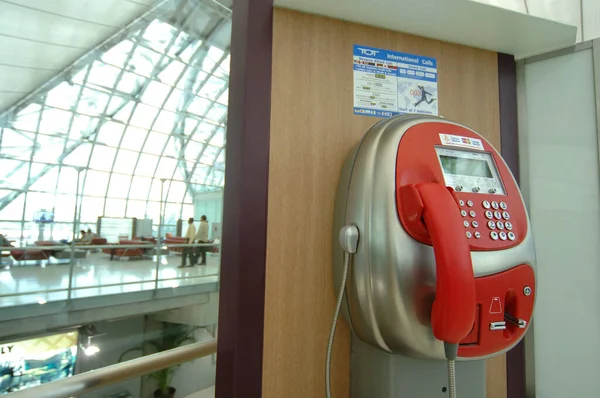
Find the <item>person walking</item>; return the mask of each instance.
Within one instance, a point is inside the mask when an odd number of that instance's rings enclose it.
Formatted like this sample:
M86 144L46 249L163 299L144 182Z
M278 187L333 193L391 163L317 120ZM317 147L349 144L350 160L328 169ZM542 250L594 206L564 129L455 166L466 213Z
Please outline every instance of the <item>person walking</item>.
M185 243L190 244L194 243L196 232L196 228L194 224L194 219L189 217L188 222L188 227L185 236L186 240ZM182 268L186 267L186 261L189 256L190 262L190 267L193 267L195 262L194 259L194 253L192 247L184 247L182 254L182 264L177 268Z
M202 214L196 238L197 243L204 244L208 243L208 233L209 227L207 217ZM196 263L200 256L202 257L200 265L206 265L206 258L207 246L201 246L196 248Z

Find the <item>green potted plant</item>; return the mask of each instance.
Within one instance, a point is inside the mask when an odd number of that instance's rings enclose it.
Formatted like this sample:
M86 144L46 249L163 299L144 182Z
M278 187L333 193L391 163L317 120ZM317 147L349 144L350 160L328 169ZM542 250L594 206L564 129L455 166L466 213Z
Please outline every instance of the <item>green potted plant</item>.
M120 355L119 362L121 362L126 355L132 352L137 352L141 351L144 354L151 354L176 348L183 345L196 342L193 334L200 327L164 322L162 324L162 332L158 338L144 342L141 346L129 349ZM173 376L179 365L176 365L171 367L159 370L148 375L150 379L155 380L158 389L154 391L154 398L175 398L176 389L171 384Z

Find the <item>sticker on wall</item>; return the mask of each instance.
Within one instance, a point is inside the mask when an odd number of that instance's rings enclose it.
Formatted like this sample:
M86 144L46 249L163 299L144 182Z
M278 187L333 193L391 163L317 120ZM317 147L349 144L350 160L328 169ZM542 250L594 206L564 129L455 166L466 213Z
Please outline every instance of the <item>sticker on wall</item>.
M435 58L426 57L363 46L354 45L354 113L361 115L384 117L407 113L413 114L438 115L437 63Z
M480 150L484 151L483 142L479 139L473 138L454 135L440 133L439 135L442 145L453 146L471 149Z

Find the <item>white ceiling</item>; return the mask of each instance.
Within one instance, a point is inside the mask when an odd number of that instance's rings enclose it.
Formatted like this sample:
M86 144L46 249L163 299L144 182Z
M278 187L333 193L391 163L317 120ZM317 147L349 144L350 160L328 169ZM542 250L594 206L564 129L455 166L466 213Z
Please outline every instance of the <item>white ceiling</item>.
M127 24L151 9L162 1L154 0L0 0L0 112L5 110L31 92L93 48L124 28ZM221 3L230 9L232 0L222 0ZM214 0L197 0L197 2L211 2Z
M117 32L129 22L148 10L155 0L0 0L0 110L5 109L38 87L78 58L113 34Z

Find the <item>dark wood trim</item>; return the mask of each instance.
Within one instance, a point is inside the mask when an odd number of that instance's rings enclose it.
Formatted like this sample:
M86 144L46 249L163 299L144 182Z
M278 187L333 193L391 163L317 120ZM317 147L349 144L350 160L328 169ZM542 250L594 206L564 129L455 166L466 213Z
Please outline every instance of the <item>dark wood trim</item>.
M517 90L516 64L513 55L498 53L498 60L499 107L500 115L501 153L518 183L519 183L519 154L518 135ZM508 352L506 356L507 378L507 398L526 398L526 383L525 352L523 340L518 345Z
M216 379L216 398L260 398L262 394L262 375L264 313L267 222L270 119L271 64L272 60L272 26L273 0L235 0L233 9L226 165L225 179L219 311L219 332Z

